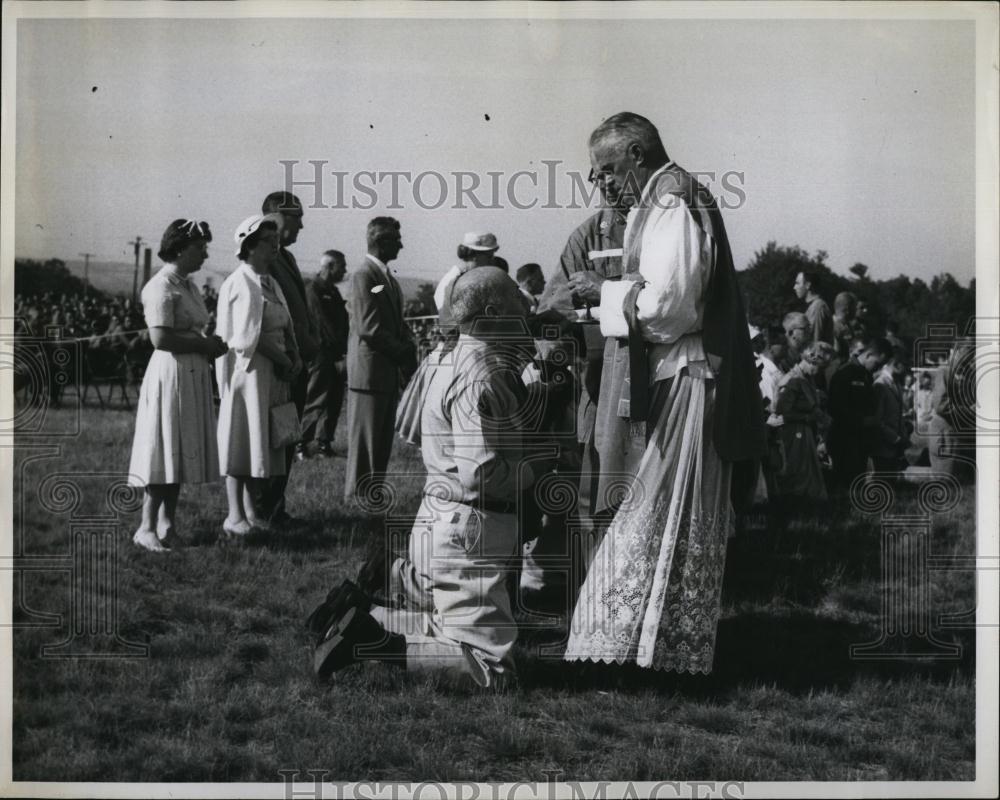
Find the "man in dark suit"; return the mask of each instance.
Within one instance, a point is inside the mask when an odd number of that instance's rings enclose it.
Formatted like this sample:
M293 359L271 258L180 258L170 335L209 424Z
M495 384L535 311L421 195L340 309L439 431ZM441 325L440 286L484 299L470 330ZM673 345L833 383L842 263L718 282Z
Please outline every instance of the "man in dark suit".
M311 315L319 324L321 346L319 354L309 365L308 392L306 410L303 419L303 441L296 447L296 457L300 460L306 457L309 442L315 440L317 453L326 457L333 456L332 444L346 389L346 356L349 325L346 304L336 285L343 280L346 270L345 257L338 250L329 250L323 255L319 272L306 288L307 300Z
M348 376L348 428L349 442L344 497L371 496L377 489L389 462L400 388L416 369L416 344L403 318L403 296L399 285L387 266L403 248L398 220L389 217L376 217L367 226L367 255L364 263L351 277L350 318L347 358Z
M304 363L312 361L319 352L319 334L317 324L308 309L304 282L295 258L287 248L295 243L302 227L303 208L300 200L291 192L275 191L266 197L262 205L262 214L279 214L282 220L281 233L281 246L277 258L270 268L270 274L277 282L284 296L293 322L294 332L300 355ZM286 474L268 479L256 498L261 516L275 527L289 526L297 522L285 510L285 492L294 458L295 448L293 444L286 449ZM303 369L291 384L291 394L301 419L307 397L308 372Z

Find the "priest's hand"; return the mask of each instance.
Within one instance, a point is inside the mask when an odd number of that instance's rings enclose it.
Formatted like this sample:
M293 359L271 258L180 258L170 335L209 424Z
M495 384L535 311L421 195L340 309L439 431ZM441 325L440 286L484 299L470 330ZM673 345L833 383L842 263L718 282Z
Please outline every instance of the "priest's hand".
M597 273L593 271L574 272L568 279L567 284L571 292L575 303L591 305L599 305L601 297L601 285L604 279Z

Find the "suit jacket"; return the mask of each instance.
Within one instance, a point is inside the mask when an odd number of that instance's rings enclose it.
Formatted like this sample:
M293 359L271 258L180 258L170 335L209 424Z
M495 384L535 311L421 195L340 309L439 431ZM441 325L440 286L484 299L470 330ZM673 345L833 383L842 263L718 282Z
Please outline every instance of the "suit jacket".
M348 386L352 389L387 393L397 390L401 381L401 374L412 374L416 367L416 345L411 333L403 318L402 308L403 300L399 285L392 276L388 277L367 257L365 263L351 275L350 319L347 354Z
M293 255L283 246L269 271L280 286L293 322L295 335L301 358L304 362L309 362L317 355L319 348L319 335L317 323L308 309L303 278Z
M306 284L307 303L310 313L317 322L319 331L320 351L316 360L323 362L334 362L344 358L347 351L347 343L349 324L347 305L336 286L321 286L315 279Z

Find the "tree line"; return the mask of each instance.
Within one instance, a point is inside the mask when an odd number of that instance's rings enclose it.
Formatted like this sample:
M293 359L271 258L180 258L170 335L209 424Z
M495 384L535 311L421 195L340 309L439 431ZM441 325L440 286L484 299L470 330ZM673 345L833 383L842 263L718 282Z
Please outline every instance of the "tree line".
M834 298L839 292L850 291L867 306L870 326L881 333L890 320L897 324L900 337L911 341L926 335L928 324L954 324L960 333L964 333L975 314L976 303L975 278L965 288L947 271L933 277L929 284L921 279L902 275L886 280L872 280L868 266L858 262L849 269L850 277L835 273L827 264L828 253L821 250L811 255L798 246L784 246L772 241L755 254L749 266L737 274L745 299L750 322L758 327L780 323L786 313L798 307L792 288L797 272L811 271L820 275L823 282L822 294L832 308ZM72 274L61 259L53 258L48 260L15 259L15 292L23 296L41 295L47 292L54 296L83 294L83 280ZM413 316L437 314L433 299L434 284L428 282L420 285L416 296L406 302L406 315ZM90 296L103 299L105 294L90 287Z
M897 323L899 337L910 341L926 336L928 324L953 324L960 334L974 332L968 328L975 316L976 304L975 278L965 288L947 271L933 277L928 285L924 280L901 275L887 280L872 280L868 265L856 263L849 269L850 277L835 273L827 264L828 253L821 250L812 255L797 246L781 246L773 241L757 252L747 269L737 273L747 307L749 321L757 327L781 323L785 314L800 307L792 289L796 275L804 271L819 274L822 282L821 294L831 307L837 293L851 291L867 308L866 328L882 334L890 321Z

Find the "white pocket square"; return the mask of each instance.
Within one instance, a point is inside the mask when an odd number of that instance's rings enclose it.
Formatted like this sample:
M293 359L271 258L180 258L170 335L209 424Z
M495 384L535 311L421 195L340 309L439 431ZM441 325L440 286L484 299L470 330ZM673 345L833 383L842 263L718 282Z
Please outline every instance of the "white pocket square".
M385 287L384 285L377 285L373 287L372 286L371 293L376 294L377 294L383 291Z

